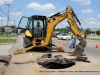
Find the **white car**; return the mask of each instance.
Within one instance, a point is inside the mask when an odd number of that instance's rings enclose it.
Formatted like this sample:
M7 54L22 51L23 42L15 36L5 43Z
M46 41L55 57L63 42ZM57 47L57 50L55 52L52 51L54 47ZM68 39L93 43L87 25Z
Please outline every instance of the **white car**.
M70 35L66 34L62 33L64 34L61 34L57 35L57 39L60 40L68 40L66 39L70 40L71 39Z

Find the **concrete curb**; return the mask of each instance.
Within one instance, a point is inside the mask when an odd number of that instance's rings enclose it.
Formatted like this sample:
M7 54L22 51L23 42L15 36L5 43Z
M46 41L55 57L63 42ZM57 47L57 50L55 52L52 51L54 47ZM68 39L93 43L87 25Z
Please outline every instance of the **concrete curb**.
M14 44L14 42L9 42L11 43L0 43L0 45L5 45L10 44ZM15 41L15 43L16 43L16 42Z

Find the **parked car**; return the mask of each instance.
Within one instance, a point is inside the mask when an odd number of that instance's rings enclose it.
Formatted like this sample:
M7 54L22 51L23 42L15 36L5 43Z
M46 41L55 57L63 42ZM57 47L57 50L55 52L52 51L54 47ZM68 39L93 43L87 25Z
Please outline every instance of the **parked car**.
M71 39L70 35L64 33L62 34L57 35L57 39L60 40L68 40L66 39L70 40Z

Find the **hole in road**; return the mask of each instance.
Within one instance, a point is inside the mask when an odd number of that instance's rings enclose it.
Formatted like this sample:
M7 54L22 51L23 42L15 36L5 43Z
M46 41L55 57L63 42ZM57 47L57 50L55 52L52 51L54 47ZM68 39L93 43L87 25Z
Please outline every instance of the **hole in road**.
M39 58L37 64L38 62L38 64L43 66L44 67L48 69L61 69L70 67L76 64L75 63L75 62L72 61L67 59L68 58L65 58L61 55L57 55L53 57L52 58L52 54L46 54L42 55L40 59Z

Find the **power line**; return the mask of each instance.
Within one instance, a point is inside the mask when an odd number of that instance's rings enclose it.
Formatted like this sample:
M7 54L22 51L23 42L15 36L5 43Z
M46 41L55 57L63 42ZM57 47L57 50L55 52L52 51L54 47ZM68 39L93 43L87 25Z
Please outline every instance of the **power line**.
M0 9L0 12L6 17L7 17L6 13L5 15Z
M5 12L0 8L0 10L2 13L3 14L6 16L7 16Z
M6 14L6 13L2 8L0 5L1 10Z
M0 12L7 17L6 13L5 13L1 7L0 8Z
M0 14L1 17L6 18L4 16Z
M7 13L2 9L1 5L0 7L5 14Z

